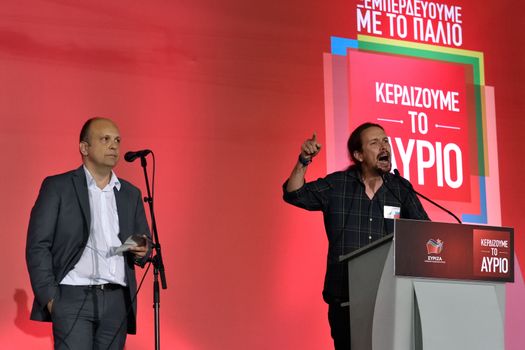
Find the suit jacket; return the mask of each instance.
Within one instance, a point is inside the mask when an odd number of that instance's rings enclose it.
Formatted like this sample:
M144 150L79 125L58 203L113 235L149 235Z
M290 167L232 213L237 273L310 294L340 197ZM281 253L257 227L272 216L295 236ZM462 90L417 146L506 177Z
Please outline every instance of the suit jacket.
M47 308L47 303L51 300L59 297L59 283L76 264L79 260L86 246L90 230L90 210L88 190L84 169L81 165L78 169L63 174L47 177L43 182L37 199L31 212L26 245L26 260L32 287L35 297L31 313L31 319L41 321L51 321L51 316ZM121 186L120 190L114 189L119 220L119 238L123 242L132 234L150 234L145 214L140 190L125 180L119 179ZM128 314L128 333L136 334L136 302L131 300L136 291L136 280L134 270L135 263L143 266L149 253L145 258L137 261L131 253L124 253L125 261L125 271L127 283L127 305L133 304L133 311Z

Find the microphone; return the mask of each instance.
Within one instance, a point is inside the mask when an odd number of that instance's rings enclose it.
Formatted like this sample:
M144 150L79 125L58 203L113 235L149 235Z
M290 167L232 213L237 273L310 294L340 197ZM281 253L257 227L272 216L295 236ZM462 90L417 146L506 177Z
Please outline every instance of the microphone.
M401 206L404 204L404 200L403 202L390 187L388 184L389 184L391 178L395 176L390 173L391 172L383 172L381 175L384 184L387 189L400 204ZM394 170L397 171L397 170L398 169Z
M135 159L144 157L150 153L152 152L152 151L148 149L143 149L145 150L134 151L136 152L131 151L127 152L124 156L125 161L129 162L133 162Z
M414 193L447 213L453 217L460 224L462 224L461 220L454 214L450 211L432 200L424 195L415 190L411 184L407 181L403 179L398 170L399 169L394 169L394 176L399 179L401 184L406 188Z

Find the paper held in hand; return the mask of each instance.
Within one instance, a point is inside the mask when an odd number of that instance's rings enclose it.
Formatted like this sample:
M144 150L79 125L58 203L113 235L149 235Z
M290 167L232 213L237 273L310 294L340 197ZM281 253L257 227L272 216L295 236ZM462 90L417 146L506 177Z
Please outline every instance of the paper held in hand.
M134 247L143 246L147 245L146 244L146 238L141 235L133 235L129 237L128 237L126 241L119 247L115 250L115 253L119 254L127 251Z

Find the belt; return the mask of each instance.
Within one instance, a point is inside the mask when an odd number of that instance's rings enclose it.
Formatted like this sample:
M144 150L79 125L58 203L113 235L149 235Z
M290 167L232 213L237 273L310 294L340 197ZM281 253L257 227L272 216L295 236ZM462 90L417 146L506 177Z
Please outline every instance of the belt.
M115 290L124 287L119 284L108 283L108 284L93 285L81 286L82 287L89 288L89 289L108 290Z

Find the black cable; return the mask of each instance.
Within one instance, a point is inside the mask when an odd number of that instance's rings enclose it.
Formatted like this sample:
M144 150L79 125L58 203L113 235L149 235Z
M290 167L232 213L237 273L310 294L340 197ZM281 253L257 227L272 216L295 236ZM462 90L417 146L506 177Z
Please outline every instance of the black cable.
M67 339L71 333L79 318L83 307L87 299L88 294L87 292L89 291L85 291L85 296L81 305L79 309L71 327L67 333L66 334L64 338L54 339L57 343L57 345L61 343L62 343L69 349L71 349L66 342ZM51 311L53 311L54 307L53 305ZM61 288L60 286L57 288Z
M107 349L109 349L115 340L121 329L123 325L127 320L130 312L141 288L147 274L153 262L153 258L148 259L148 263L146 268L135 293L131 299L131 302L127 310L126 314L121 323L119 327L115 333ZM153 160L152 185L151 183L151 197L149 199L153 208L154 199L155 179L155 174L156 164L154 152L150 152L152 156ZM157 243L153 241L155 235L152 235L151 240L152 244L152 248Z
M385 186L389 192L390 192L399 203L401 206L401 207L403 206L405 201L402 201L395 193L390 187L388 184L390 180L393 176L391 173L383 173L381 176L385 185Z
M128 317L130 312L131 312L133 307L133 303L134 303L142 286L146 276L153 262L149 261L142 277L135 293L131 299L130 305L129 305L125 316L121 322L120 326L119 327L115 333L110 343L107 348L108 349L111 347L116 338L125 322L127 322Z
M144 273L138 286L136 291L131 299L131 302L127 310L126 314L108 346L108 350L115 340L124 323L127 322L128 317L131 310L141 288L144 281L145 277L151 266L152 260L150 259L146 269ZM69 350L70 348L66 342L65 342L71 333L78 320L80 316L81 311L87 299L88 293L86 292L84 298L76 316L71 327L67 333L64 338L57 339L57 344L63 343ZM154 195L155 181L155 171L156 167L155 156L153 152L151 152L153 159L152 189L151 200L153 202Z
M155 195L154 196L155 190L155 180L156 164L155 155L152 151L151 154L153 159L153 163L152 180L151 198L152 202L153 202Z

